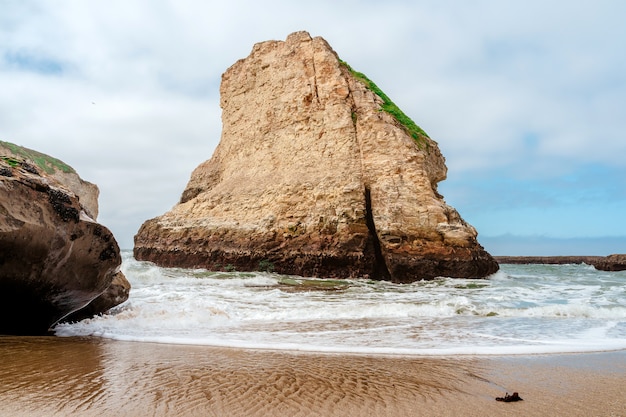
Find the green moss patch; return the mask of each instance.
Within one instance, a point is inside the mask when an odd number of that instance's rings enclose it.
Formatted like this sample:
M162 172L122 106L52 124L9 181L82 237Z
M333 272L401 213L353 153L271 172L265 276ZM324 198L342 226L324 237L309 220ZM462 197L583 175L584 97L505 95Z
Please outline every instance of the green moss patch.
M48 174L52 174L57 171L61 171L67 173L75 173L75 170L60 160L39 152L4 141L0 141L0 148L8 149L11 153L24 159L24 160L31 161Z
M344 290L351 286L349 282L344 280L322 279L300 279L288 277L282 277L277 283L284 289L288 289L294 291L333 291Z
M420 127L410 118L372 81L362 73L358 72L353 69L344 61L339 62L346 67L356 79L363 83L366 87L380 97L383 101L381 109L394 117L407 131L417 144L420 149L428 146L427 138L430 138L425 131Z
M21 162L12 157L2 156L0 159L4 160L6 162L12 167L16 167L21 165Z

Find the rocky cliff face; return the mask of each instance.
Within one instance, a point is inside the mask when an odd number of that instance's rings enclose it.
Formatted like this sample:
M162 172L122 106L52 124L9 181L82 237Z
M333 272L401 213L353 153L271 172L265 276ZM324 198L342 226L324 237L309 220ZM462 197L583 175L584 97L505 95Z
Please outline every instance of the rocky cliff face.
M388 99L369 81L342 62L324 39L298 31L285 40L257 43L248 57L237 62L223 74L220 92L223 126L221 140L212 158L195 169L178 205L166 214L144 223L135 238L135 257L168 266L223 268L229 264L240 270L254 270L269 265L277 272L311 276L340 277L362 277L407 282L439 276L464 277L483 277L497 271L497 263L477 242L475 229L464 221L437 191L437 183L446 177L446 166L437 145L404 115L390 115Z
M111 295L122 295L112 301L118 304L128 297L128 282L119 270L121 259L118 246L110 231L105 227L95 222L77 195L66 185L47 172L44 167L60 163L55 169L68 169L63 178L73 177L70 183L78 186L83 183L74 171L57 160L35 152L25 159L23 154L0 152L0 334L45 334L49 327L67 315L81 309L99 297L105 298L92 313L102 313L111 307ZM86 183L81 189L86 201L93 203L93 196L85 195L96 186ZM12 149L34 152L8 143ZM97 192L95 207L91 207L91 213L97 213ZM1 142L0 151L5 149L6 142Z

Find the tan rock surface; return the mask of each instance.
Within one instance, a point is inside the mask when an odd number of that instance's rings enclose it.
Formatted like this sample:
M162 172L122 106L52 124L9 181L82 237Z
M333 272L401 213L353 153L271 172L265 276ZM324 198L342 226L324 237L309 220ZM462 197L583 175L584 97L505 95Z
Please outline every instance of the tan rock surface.
M221 141L212 158L195 169L178 205L167 213L144 223L135 238L135 257L168 266L219 268L230 264L241 270L257 270L260 262L273 265L276 272L309 276L370 277L406 282L438 276L482 277L497 271L497 263L476 241L477 234L437 192L437 183L447 177L445 162L435 142L423 134L413 139L396 118L381 109L383 100L357 79L322 37L311 38L307 32L296 32L284 41L269 41L255 45L250 55L229 68L223 76L220 90L223 126Z

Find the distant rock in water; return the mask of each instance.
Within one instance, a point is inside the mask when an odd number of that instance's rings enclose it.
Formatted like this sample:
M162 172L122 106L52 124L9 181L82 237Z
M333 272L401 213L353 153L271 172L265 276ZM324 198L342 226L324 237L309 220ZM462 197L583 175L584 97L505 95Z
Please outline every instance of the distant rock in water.
M95 299L103 298L96 310L90 310L92 314L101 313L127 299L129 284L119 270L121 259L118 245L110 231L96 222L98 188L80 179L73 169L55 158L12 144L0 141L0 334L43 334L53 325L67 315L83 308ZM118 294L117 298L112 298L110 294Z
M495 256L494 259L500 264L550 264L554 265L573 264L582 264L593 265L597 262L602 260L605 257L597 256Z
M607 256L497 256L493 258L501 264L585 264L594 266L596 270L609 271L621 271L626 270L626 254L614 254Z
M596 269L606 271L622 271L626 270L626 254L614 254L602 258L593 263L593 265Z
M446 204L437 190L437 183L446 178L447 169L437 144L391 102L371 81L342 62L324 39L298 31L283 41L270 41L256 44L248 57L237 62L223 74L220 88L223 128L221 140L212 158L195 169L178 205L163 215L145 222L135 237L134 257L164 266L197 267L212 269L262 270L268 267L279 273L326 277L367 277L404 283L437 277L484 277L498 270L497 262L478 244L476 230L462 219L456 210Z

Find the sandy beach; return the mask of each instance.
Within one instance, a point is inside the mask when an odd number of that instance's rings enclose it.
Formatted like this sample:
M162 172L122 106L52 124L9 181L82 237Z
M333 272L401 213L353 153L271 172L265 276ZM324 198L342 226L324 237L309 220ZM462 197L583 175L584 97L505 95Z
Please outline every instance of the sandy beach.
M626 416L626 398L623 394L626 378L626 352L523 356L404 357L325 354L227 349L209 347L126 342L90 338L26 337L1 337L0 342L0 415L27 416L382 416ZM518 391L524 401L512 403L497 402L494 398Z

